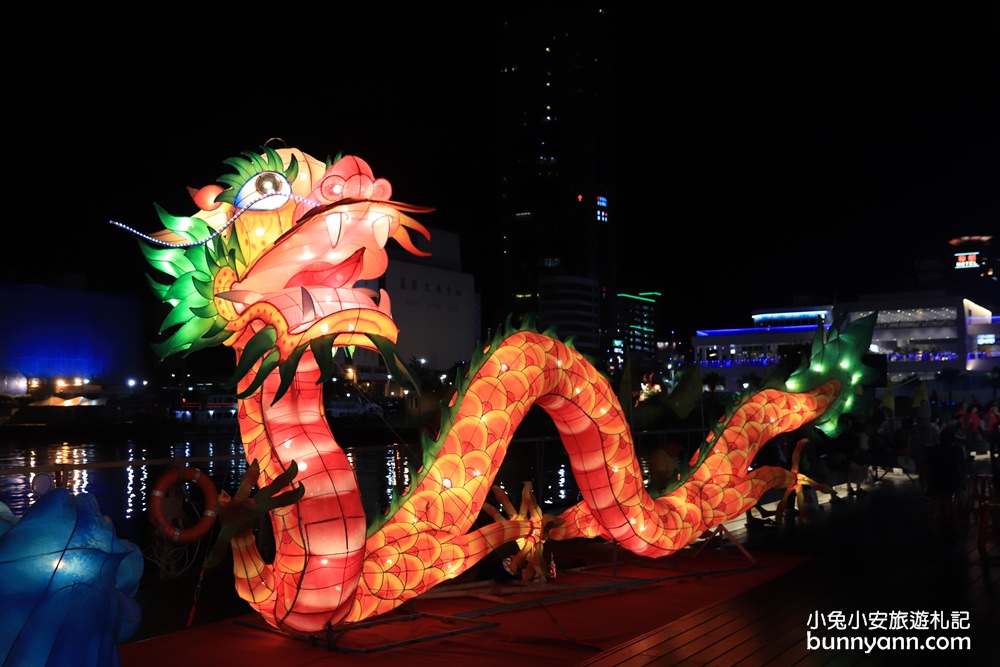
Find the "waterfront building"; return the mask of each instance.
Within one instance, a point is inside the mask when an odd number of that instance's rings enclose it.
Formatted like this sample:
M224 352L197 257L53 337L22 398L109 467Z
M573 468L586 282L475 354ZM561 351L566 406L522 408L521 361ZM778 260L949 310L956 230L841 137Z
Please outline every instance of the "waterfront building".
M459 233L428 226L431 237L429 241L417 245L432 254L426 257L417 257L391 243L386 247L390 258L385 273L377 281L378 289L384 289L390 300L393 319L400 329L396 353L405 361L415 359L432 369L447 369L467 360L474 353L481 329L479 297L476 290L474 274L461 271L462 250Z
M143 320L148 309L139 297L129 294L89 289L85 286L43 285L4 281L0 286L0 308L8 317L0 331L0 368L7 370L5 377L18 379L8 387L5 380L4 390L14 395L44 385L55 391L70 386L77 392L92 394L99 391L126 387L130 379L142 378L149 372L152 356L142 332Z
M711 373L720 378L725 390L740 391L754 376L761 379L783 359L807 350L819 326L827 329L842 316L848 323L873 312L878 313L870 350L874 364L884 360L887 377L896 388L911 386L911 392L922 382L943 401L988 401L993 397L987 373L1000 369L1000 319L988 309L968 299L938 292L861 295L857 301L800 308L756 310L751 313L752 326L731 329L699 330L691 340L695 363L701 366L703 377Z
M399 329L396 351L399 358L412 366L413 372L432 375L445 384L453 381L454 369L468 362L480 339L481 324L480 303L474 275L461 270L461 241L457 233L428 226L431 237L429 241L418 240L417 245L432 254L426 257L416 257L390 242L386 249L390 259L385 273L377 279L358 282L357 287L370 289L376 293L383 289L390 300L393 319ZM361 389L369 400L388 402L397 399L404 401L408 409L418 409L417 399L398 378L392 378L380 356L373 351L357 349L349 363L345 362L345 372L348 379Z

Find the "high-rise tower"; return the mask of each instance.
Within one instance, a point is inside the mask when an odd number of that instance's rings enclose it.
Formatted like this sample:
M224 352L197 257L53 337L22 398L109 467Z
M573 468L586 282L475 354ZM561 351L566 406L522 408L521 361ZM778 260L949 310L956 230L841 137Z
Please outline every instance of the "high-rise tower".
M499 20L496 105L498 189L497 219L483 250L485 254L477 271L484 303L484 323L499 323L508 314L536 313L541 327L555 326L560 337L576 336L581 351L603 357L615 320L613 305L617 288L612 30L607 10L592 2L535 3L520 11L505 11Z

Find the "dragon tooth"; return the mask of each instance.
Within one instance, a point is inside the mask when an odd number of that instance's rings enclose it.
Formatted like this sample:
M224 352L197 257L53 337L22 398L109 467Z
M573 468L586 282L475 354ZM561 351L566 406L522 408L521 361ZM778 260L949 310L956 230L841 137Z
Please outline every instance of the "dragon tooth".
M378 248L384 248L389 238L389 232L391 224L390 216L384 215L376 219L373 223L373 232Z
M301 299L302 321L305 322L310 322L316 320L316 306L314 298L305 286L301 286L300 289Z
M216 293L214 296L231 302L237 305L248 306L258 301L263 297L260 293L250 290L238 289Z
M343 232L345 220L347 216L341 212L334 211L327 214L325 217L329 239L332 247L336 247L339 243Z
M385 289L380 289L380 294L377 306L378 310L391 318L391 305L389 296Z

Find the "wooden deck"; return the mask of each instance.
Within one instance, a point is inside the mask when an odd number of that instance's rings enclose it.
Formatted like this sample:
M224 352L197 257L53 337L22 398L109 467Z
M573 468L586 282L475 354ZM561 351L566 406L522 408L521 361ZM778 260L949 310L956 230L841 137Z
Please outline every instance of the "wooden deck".
M889 475L864 496L827 505L809 525L771 525L753 529L739 538L752 553L772 549L812 551L817 557L793 571L746 592L690 614L580 663L581 667L639 667L649 665L692 666L854 666L946 664L957 666L995 664L1000 660L1000 615L997 602L1000 580L1000 544L991 541L986 563L979 557L976 523L959 514L954 530L950 530L934 502L923 497L917 484L901 475ZM807 646L807 624L812 616L839 611L869 617L872 612L970 612L970 628L965 630L918 631L860 629L842 632L821 628L813 629L814 647ZM945 651L842 648L815 649L815 638L856 637L885 640L903 635L925 638L930 634L946 638L971 637L971 649Z
M165 604L165 591L149 590L167 616L146 618L145 634L119 646L122 667L165 667L176 663L178 646L197 658L189 664L279 663L287 667L358 666L391 661L413 667L468 664L484 667L504 667L523 662L591 667L665 665L819 666L942 665L949 667L995 664L1000 653L1000 614L997 603L1000 571L1000 543L990 543L991 566L980 563L974 522L961 516L950 533L933 503L924 498L917 483L900 474L889 474L861 497L834 502L821 494L820 509L789 524L747 525L745 517L724 524L731 535L701 541L666 559L645 559L596 540L551 545L560 569L558 581L526 586L490 581L453 582L410 602L399 618L387 617L369 627L354 627L337 637L333 647L293 639L266 630L245 605L238 616L211 605L227 598L206 579L193 627L183 628L190 611L190 594L178 604ZM936 652L814 648L808 645L808 623L816 614L849 614L969 612L971 628L936 632L945 639L970 637L971 649ZM839 636L888 639L904 632L861 628ZM839 633L819 626L812 635L831 641ZM218 580L232 596L232 584L221 573ZM183 587L167 581L167 593Z

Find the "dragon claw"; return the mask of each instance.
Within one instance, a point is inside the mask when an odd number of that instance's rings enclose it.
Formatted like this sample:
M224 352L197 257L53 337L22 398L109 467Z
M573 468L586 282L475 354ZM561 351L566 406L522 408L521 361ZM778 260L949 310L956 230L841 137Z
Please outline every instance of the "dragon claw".
M291 484L298 472L296 463L292 461L286 470L274 479L272 483L260 488L254 496L250 498L250 492L259 479L259 464L255 459L248 468L242 479L236 495L231 497L220 498L219 518L221 525L219 536L206 558L204 568L208 569L218 566L222 561L232 539L249 531L259 518L277 508L295 504L302 498L306 488L301 484L290 490L274 495Z
M501 512L489 505L485 505L486 510L495 521L505 520L530 522L533 528L531 537L516 540L519 550L504 567L512 574L525 569L530 573L530 579L545 577L544 560L544 544L553 530L565 525L565 519L543 514L532 492L532 482L525 482L522 491L520 508L516 508L504 490L499 487L493 487L494 494L501 506L508 509L506 519Z
M809 439L803 438L798 441L793 452L792 459L791 471L796 477L796 482L791 486L787 488L777 506L775 513L775 520L780 522L784 515L788 500L794 492L797 506L801 508L804 500L804 487L808 486L825 493L834 494L833 489L830 485L815 480L799 471L801 453Z

